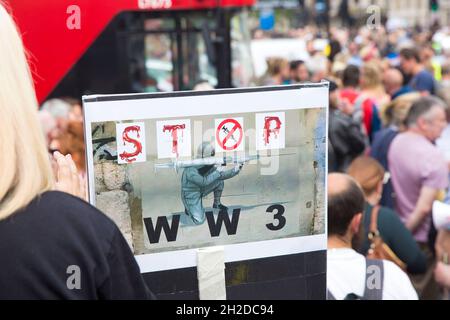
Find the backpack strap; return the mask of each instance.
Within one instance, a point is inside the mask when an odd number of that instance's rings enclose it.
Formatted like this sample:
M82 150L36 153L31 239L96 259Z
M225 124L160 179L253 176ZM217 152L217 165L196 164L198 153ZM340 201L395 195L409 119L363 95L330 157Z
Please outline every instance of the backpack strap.
M354 120L360 125L361 129L365 128L363 127L364 119L363 121L364 116L363 107L363 102L365 101L366 97L362 94L360 94L353 103L354 111L352 115L353 120Z
M383 260L376 260L366 259L366 268L365 289L363 299L366 300L382 300L382 296L384 283L384 265ZM374 283L375 280L375 283L379 283L381 286L373 288L371 287ZM378 269L380 274L372 272L374 269ZM376 276L381 277L378 279L372 279Z
M371 211L371 215L369 231L368 237L371 243L375 236L379 236L379 233L377 223L380 207L379 205L375 205L372 209Z

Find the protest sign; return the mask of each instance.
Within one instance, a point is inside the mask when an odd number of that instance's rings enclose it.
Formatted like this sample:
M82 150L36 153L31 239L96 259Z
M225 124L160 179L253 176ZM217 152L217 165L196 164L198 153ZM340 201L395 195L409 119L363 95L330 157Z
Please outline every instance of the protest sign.
M196 265L195 249L219 245L224 246L225 262L239 261L326 250L326 170L328 83L306 85L194 92L84 96L85 130L87 146L90 201L115 220L133 249L142 272L150 272L192 267ZM124 130L129 134L126 141Z

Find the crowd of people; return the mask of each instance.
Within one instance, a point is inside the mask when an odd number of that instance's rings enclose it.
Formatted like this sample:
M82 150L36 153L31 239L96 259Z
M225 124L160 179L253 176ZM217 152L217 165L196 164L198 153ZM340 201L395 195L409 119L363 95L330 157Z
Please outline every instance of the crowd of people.
M329 178L328 213L329 251L328 281L329 297L341 300L350 294L365 298L364 281L366 274L361 266L365 255L369 264L381 241L385 249L382 257L395 263L385 266L383 298L424 299L448 298L448 285L450 281L450 267L443 262L448 260L448 243L450 239L450 229L436 230L431 219L433 202L438 200L450 203L449 182L450 154L450 51L441 44L435 30L396 28L388 29L381 25L374 30L364 27L357 29L331 29L328 45L324 48L315 42L324 43L319 33L315 37L311 32L315 28L307 27L298 31L298 36L307 42L308 60L303 61L272 57L267 59L267 71L258 81L258 85L279 85L328 80L330 84L328 162ZM394 274L405 272L409 277ZM356 279L353 274L362 274Z
M433 34L427 31L387 30L381 27L374 31L363 28L357 31L332 30L329 45L322 51L310 40L306 46L311 59L290 61L277 57L269 58L266 74L258 80L260 85L278 85L328 80L330 84L328 160L328 252L327 283L329 299L447 299L450 286L450 267L447 260L450 253L450 225L436 231L431 218L434 200L450 202L449 183L450 155L450 55L432 42ZM97 210L79 198L86 198L85 148L83 138L82 112L80 102L69 98L51 99L38 108L21 40L12 19L0 4L0 43L9 43L0 53L0 135L5 143L0 143L0 254L3 258L0 276L0 298L141 298L146 299L154 297L144 282L129 247L115 224ZM75 261L86 271L78 296L66 288L65 268ZM47 228L50 221L56 228Z
M372 32L362 29L355 37L334 46L338 48L329 60L329 70L327 76L330 82L329 139L329 201L328 206L329 226L329 292L339 299L350 293L363 297L364 271L360 279L345 277L350 267L350 260L365 257L368 264L374 253L381 250L379 244L375 240L378 233L384 247L384 258L393 262L390 267L385 264L384 291L383 297L387 297L394 283L396 288L390 297L431 299L448 298L448 281L450 277L450 266L443 264L448 254L439 248L447 247L450 235L449 229L435 230L431 217L433 204L435 200L448 201L450 159L448 153L450 146L447 134L450 120L448 88L448 74L450 63L447 53L433 42L433 33L398 30L388 33L384 30ZM352 194L348 204L352 209L345 213L352 216L343 216L345 205L334 207L333 193L340 196ZM351 282L360 281L356 292L346 290L357 284L336 282L338 263L348 264L345 268L341 266L344 278ZM354 241L342 251L335 241L345 235ZM389 276L391 267L405 272L410 276ZM362 193L365 204L363 209L356 202ZM341 225L341 229L335 232L333 224ZM359 190L350 186L354 183L359 186Z

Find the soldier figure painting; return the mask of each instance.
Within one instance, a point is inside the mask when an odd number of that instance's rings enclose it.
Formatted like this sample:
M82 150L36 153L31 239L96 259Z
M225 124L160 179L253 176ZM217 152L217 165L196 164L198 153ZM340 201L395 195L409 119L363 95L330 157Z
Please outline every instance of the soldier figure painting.
M221 170L214 165L193 166L184 169L181 181L181 195L183 203L185 207L185 212L192 220L196 224L202 224L205 220L205 210L202 203L202 198L213 192L214 198L213 208L225 211L229 209L221 203L221 197L224 186L224 180L230 179L239 174L243 166L243 163L235 165L234 169L225 170ZM215 148L208 142L203 142L198 149L197 157L202 159L215 156Z

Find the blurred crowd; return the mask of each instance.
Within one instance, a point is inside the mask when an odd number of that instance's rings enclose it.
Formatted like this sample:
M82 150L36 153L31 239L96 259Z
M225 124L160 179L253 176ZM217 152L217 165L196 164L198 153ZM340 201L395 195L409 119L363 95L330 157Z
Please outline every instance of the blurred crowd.
M340 299L351 297L367 297L363 282L355 279L357 272L365 273L363 268L358 269L358 264L371 263L369 257L389 260L396 266L385 265L384 275L385 291L379 298L394 299L448 299L448 289L450 285L450 268L448 261L450 246L450 225L436 226L432 218L433 205L437 200L449 203L450 131L450 51L445 41L446 31L383 27L374 28L344 29L331 28L328 38L311 26L298 30L292 35L306 41L307 59L290 61L281 57L267 58L267 71L258 81L258 85L282 85L327 80L330 84L329 117L328 170L330 174L328 189L328 229L329 235L328 278L329 298ZM410 277L405 277L394 268L404 271ZM359 196L364 203L358 203Z
M330 80L329 137L329 204L328 208L329 252L329 294L338 299L345 298L355 280L355 263L362 256L389 260L410 277L394 276L396 271L390 271L390 265L385 265L385 287L384 298L419 299L448 299L450 272L448 261L450 235L449 224L436 226L432 218L433 204L437 201L449 202L450 132L449 120L450 90L450 52L439 45L436 34L430 31L399 29L389 31L381 27L375 30L363 28L352 34L347 31L334 30L326 50L309 53L314 60L307 62L291 62L289 82ZM354 209L359 207L357 192L365 199L361 210ZM348 195L348 203L332 204L343 200ZM366 292L359 287L359 295L364 297ZM342 239L347 240L346 245L342 251ZM359 188L349 188L354 181ZM344 250L354 250L355 256Z
M86 177L85 150L83 123L83 118L81 102L76 99L68 97L47 100L41 107L38 114L46 141L48 149L49 155L52 161L53 168L55 168L55 161L51 156L55 151L59 151L61 154L66 155L70 154L76 166L81 179L84 184L87 184Z

